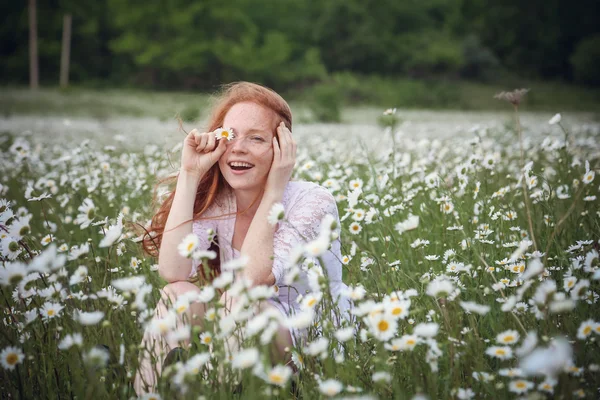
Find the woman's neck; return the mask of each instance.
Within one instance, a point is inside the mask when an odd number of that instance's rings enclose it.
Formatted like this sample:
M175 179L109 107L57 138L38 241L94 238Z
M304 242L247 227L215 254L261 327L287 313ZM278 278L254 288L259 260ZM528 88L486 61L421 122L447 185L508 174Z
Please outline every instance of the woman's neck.
M247 218L252 219L256 212L259 206L263 196L263 190L257 191L238 190L234 190L234 195L236 199L237 212L243 214L237 214Z

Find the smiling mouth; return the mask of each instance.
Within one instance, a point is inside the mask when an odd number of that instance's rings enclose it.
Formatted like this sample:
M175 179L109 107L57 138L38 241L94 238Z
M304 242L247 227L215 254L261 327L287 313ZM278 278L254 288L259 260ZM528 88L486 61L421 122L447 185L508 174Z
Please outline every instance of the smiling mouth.
M255 166L249 163L242 163L234 162L228 164L230 168L234 171L245 171L250 169L254 167Z

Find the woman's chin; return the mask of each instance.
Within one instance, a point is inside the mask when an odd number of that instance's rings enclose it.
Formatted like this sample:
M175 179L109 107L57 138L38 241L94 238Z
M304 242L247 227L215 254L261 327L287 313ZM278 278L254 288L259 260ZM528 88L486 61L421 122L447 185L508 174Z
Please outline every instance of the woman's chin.
M234 177L228 177L226 180L230 187L235 190L256 190L264 187L265 182L258 182L253 179L243 179L240 177L232 176Z

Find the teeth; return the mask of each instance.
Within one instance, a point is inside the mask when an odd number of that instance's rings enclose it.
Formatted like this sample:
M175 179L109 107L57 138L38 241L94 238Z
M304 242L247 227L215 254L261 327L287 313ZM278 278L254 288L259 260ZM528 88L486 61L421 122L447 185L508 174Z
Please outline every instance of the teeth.
M232 162L231 161L230 166L241 167L253 167L253 165L248 163L242 162Z

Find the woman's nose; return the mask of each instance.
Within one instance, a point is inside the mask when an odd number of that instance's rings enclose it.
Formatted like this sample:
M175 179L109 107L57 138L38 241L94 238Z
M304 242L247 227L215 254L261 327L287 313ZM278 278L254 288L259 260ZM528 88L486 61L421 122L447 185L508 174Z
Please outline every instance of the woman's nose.
M231 144L232 148L232 152L247 152L247 145L246 140L243 139L245 138L236 138L232 140Z

